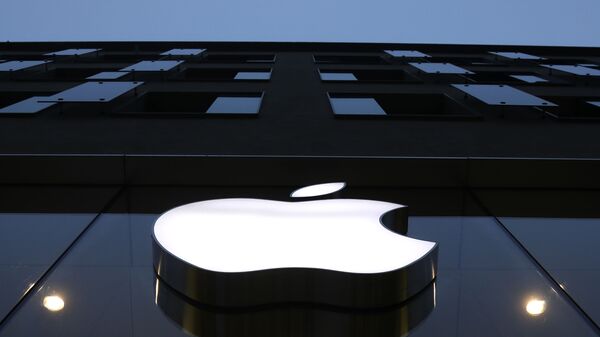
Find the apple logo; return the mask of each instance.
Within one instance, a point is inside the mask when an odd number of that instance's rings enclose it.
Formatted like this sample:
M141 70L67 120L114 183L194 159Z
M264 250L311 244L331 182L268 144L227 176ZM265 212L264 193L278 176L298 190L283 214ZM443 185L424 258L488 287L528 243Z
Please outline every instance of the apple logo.
M290 197L313 199L293 202L245 198L218 199L192 203L169 210L156 220L153 232L154 267L159 278L172 288L193 300L208 305L242 307L278 303L316 303L336 306L362 308L387 306L399 303L418 293L434 280L437 272L437 244L404 236L407 223L406 206L382 201L354 199L314 199L316 197L336 192L345 187L344 182L309 186L295 191Z

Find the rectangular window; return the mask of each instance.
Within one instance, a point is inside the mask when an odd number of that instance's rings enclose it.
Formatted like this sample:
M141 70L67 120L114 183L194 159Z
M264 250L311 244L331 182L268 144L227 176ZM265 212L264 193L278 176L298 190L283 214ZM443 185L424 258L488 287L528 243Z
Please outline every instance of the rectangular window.
M0 114L32 114L37 113L50 107L56 104L51 102L40 102L47 97L34 96L13 104L0 109Z
M320 77L322 81L348 81L371 82L395 82L416 83L420 83L421 81L404 71L396 69L396 70L365 69L347 70L334 70L320 69L319 71Z
M539 60L544 59L541 57L524 53L520 52L490 52L490 54L503 57L506 58L516 60Z
M544 67L551 69L556 70L567 73L582 76L600 76L600 69L598 69L576 65L541 65Z
M470 84L453 84L452 86L481 101L489 105L510 106L554 106L555 104L520 90L507 85Z
M132 72L130 71L141 72L157 72L168 71L173 69L182 63L184 61L166 60L152 60L150 61L142 61L122 69L119 71Z
M159 55L168 56L197 56L203 53L206 49L172 49L170 50L162 53Z
M426 58L431 57L431 56L416 50L385 50L384 52L393 57L414 58Z
M49 56L80 56L88 54L95 53L99 52L102 49L87 48L83 48L81 49L68 49L44 54L44 55Z
M151 91L143 94L119 108L117 113L123 115L145 115L168 116L179 116L184 115L191 116L214 115L249 116L253 116L258 115L262 101L263 93L258 92L252 93L217 93L195 92L183 92L179 91L169 92L159 92Z
M229 68L208 68L186 67L182 72L182 74L176 79L192 81L226 81L239 80L262 81L268 81L271 76L271 68L253 69Z
M412 66L418 69L423 72L430 74L473 74L473 72L463 68L457 66L450 63L408 63Z
M369 117L380 116L378 117L431 118L476 118L479 116L460 103L446 95L441 93L426 93L362 94L330 93L329 96L332 109L336 116L345 117L358 116Z
M142 82L87 82L82 84L58 93L44 99L45 102L68 103L81 103L94 102L99 103L108 102L133 90L144 83Z
M556 106L544 108L544 110L548 115L561 120L600 120L600 96L590 97L580 97L558 96L541 96L545 99L556 103Z

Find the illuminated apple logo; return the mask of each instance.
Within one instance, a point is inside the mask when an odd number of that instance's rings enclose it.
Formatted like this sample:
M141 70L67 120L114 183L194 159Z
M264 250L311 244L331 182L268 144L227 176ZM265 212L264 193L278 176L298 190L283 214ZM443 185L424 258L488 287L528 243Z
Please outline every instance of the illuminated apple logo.
M435 278L437 267L437 244L407 237L391 231L406 226L406 208L402 205L380 201L352 199L330 199L289 202L258 199L234 198L203 201L180 206L161 215L154 225L154 266L159 277L174 289L196 301L218 306L249 306L273 303L305 302L350 307L374 307L390 305L404 301L424 288ZM311 197L335 192L344 187L343 182L310 186L292 193L292 197Z

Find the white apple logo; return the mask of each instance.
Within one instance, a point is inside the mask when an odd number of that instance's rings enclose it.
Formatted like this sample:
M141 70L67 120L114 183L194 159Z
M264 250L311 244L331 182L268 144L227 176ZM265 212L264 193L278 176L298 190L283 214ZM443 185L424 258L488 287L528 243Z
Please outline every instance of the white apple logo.
M352 199L331 199L291 202L257 199L234 198L202 201L180 206L161 215L154 225L155 267L159 277L177 290L194 299L216 305L253 305L274 302L321 302L335 305L368 306L392 303L406 299L423 288L435 278L437 261L437 244L400 235L381 225L382 215L404 209L403 205L380 201ZM332 184L321 184L298 190L292 196L314 196L321 189L331 193ZM372 298L358 299L374 292L391 291L387 300L383 294L376 294ZM349 288L340 293L340 289L318 289L332 286L338 288ZM372 289L358 289L363 283Z

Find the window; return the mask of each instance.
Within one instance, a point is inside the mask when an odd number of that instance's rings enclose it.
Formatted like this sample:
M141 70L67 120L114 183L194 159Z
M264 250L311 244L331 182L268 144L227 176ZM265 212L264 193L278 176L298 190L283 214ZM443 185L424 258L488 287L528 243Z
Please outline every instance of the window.
M524 53L520 52L490 52L490 54L503 57L506 58L516 60L539 60L544 59L541 57Z
M207 49L172 49L170 50L162 53L159 55L168 56L196 56L201 54Z
M541 65L544 67L551 69L576 75L585 76L600 76L600 69L591 68L578 65Z
M574 121L579 120L600 120L600 96L584 97L554 96L542 96L543 98L556 103L557 105L555 106L544 108L544 111L549 115L560 120L570 120Z
M423 53L419 51L411 50L385 50L385 54L386 53L391 56L396 57L421 58L430 57L432 56Z
M95 53L99 52L102 49L85 48L87 49L68 49L44 54L44 55L51 56L80 56L88 54Z
M0 109L0 114L32 114L37 113L50 107L56 103L48 102L40 102L47 97L34 96L24 100Z
M320 77L322 81L357 81L366 82L370 81L375 82L397 82L418 83L422 82L403 70L396 69L394 70L367 69L347 70L334 70L320 69L319 71Z
M410 65L418 69L423 72L430 74L473 74L473 72L449 63L410 63Z
M510 75L510 77L514 78L521 81L532 84L535 83L545 83L549 81L545 79L538 76L532 75Z
M151 91L140 95L126 104L117 109L116 113L122 115L142 115L173 116L190 115L188 116L217 115L252 116L259 113L263 95L262 93L217 93L195 92L183 92L179 91L169 92L159 92Z
M153 61L142 61L130 66L124 68L119 71L126 71L147 72L168 71L173 69L182 63L184 61L164 60L157 61L151 60Z
M453 84L452 86L481 101L489 105L498 105L507 106L511 105L516 106L554 106L555 104L530 94L507 85L468 84Z
M524 73L515 72L511 73L496 71L478 71L477 73L473 74L466 75L466 78L476 83L499 84L510 84L521 85L528 84L545 83L549 83L549 80L545 79L536 74L532 73L522 72Z
M271 68L251 69L229 68L207 68L187 67L177 79L195 81L225 81L238 80L261 81L266 81L270 80L271 74Z
M442 93L402 93L386 94L358 94L332 93L329 95L332 108L335 115L341 117L361 116L366 117L372 117L376 116L381 117L430 118L475 118L479 116L465 106L448 96Z

